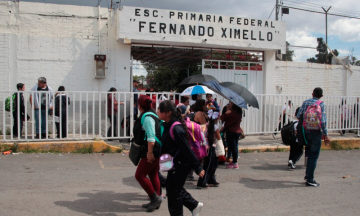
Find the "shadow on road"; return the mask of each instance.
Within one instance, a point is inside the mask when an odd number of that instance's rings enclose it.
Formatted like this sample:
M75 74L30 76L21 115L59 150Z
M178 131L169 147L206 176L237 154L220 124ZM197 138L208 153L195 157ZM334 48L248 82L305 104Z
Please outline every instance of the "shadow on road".
M78 196L83 198L73 201L56 201L55 204L59 206L65 207L73 211L95 216L101 215L102 216L115 216L120 212L144 212L144 209L139 205L131 205L130 203L135 200L141 200L147 203L147 196L136 193L116 193L109 191L100 191L95 193L79 193Z
M138 182L135 178L135 172L134 175L126 178L122 178L124 179L122 180L124 185L130 186L133 187L140 189L142 189L142 188Z
M290 172L292 171L289 171L286 163L282 163L284 164L263 164L260 166L251 166L252 169L257 170L276 170ZM299 170L301 170L304 168L301 166L296 166L296 170L293 171Z
M244 185L245 187L253 189L270 189L287 188L304 187L305 185L305 183L304 182L300 182L282 181L274 181L266 180L258 179L260 180L248 178L241 178L239 182L239 183Z

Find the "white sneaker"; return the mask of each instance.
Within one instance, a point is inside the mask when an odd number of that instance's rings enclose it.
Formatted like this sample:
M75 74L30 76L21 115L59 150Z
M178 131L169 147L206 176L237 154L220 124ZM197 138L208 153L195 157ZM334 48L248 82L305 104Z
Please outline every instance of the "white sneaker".
M199 202L197 206L192 212L192 216L199 216L203 206L203 203Z

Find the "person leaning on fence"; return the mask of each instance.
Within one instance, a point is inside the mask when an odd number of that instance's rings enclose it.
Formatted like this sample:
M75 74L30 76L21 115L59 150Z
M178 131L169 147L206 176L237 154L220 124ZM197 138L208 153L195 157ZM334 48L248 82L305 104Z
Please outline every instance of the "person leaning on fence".
M161 124L164 128L161 140L162 144L161 150L162 154L169 154L173 157L174 169L169 171L167 175L166 188L168 200L168 208L171 216L176 216L183 215L183 205L191 211L193 216L198 216L203 206L203 203L197 201L185 190L184 186L187 176L191 169L193 169L199 177L204 177L205 173L199 161L192 150L188 141L189 135L186 125L181 115L181 110L176 108L175 104L168 100L167 100L160 103L158 111L159 119L165 122ZM180 121L181 123L173 127L173 135L175 139L172 139L170 133L170 129L175 121Z
M134 137L133 142L141 146L144 146L145 151L142 151L141 159L138 165L136 170L135 177L141 186L146 192L150 198L151 202L142 206L142 207L146 208L146 212L151 212L160 207L162 201L162 197L160 194L160 182L158 174L159 168L160 147L156 140L161 140L160 127L160 123L158 118L154 116L155 112L151 107L152 100L146 95L141 95L138 100L138 104L140 112L139 120L137 121L135 123L133 130ZM145 115L143 122L140 120Z
M64 93L65 89L65 87L63 86L59 86L58 91L55 95L54 103L54 107L55 123L57 131L57 138L63 138L67 137L67 108L69 104L70 106L70 98Z
M238 169L239 167L237 163L239 150L238 149L238 143L241 131L240 125L242 120L242 109L231 102L230 101L229 109L225 114L221 116L221 121L225 122L224 129L226 132L226 139L228 146L228 151L230 151L233 159L226 168L229 169Z
M290 108L291 108L291 104L292 105L290 100L289 99L288 104L285 103L282 108L282 113L279 118L279 124L277 129L274 130L277 131L281 131L281 124L283 124L283 127L286 123L286 113L289 113ZM277 134L278 133L273 133L272 135L274 139ZM290 121L288 118L288 123L290 123ZM291 116L288 114L289 118ZM282 122L281 120L282 117Z
M34 85L30 91L33 91L30 95L30 103L33 109L34 109L35 117L36 134L36 138L39 138L41 132L41 138L45 138L47 129L46 126L46 117L47 113L52 111L53 107L53 89L49 86L47 85L47 81L45 77L41 77L39 78L38 79L38 83ZM39 122L41 123L41 127L39 127Z
M134 121L136 121L138 117L138 101L139 95L137 93L139 92L137 88L138 88L140 82L134 79L133 81L133 85L134 99L134 112L133 117L134 115Z
M346 99L342 99L342 102L340 107L341 111L341 119L340 124L342 129L343 127L343 130L340 130L340 135L345 135L346 131L346 130L349 126L350 120L352 116L352 112L349 107L347 103Z
M120 103L116 100L116 96L115 91L116 93L117 89L113 87L111 87L107 96L107 114L110 121L110 126L107 132L107 136L110 137L116 137L117 135L117 120L118 104L122 105L125 103L121 102ZM112 139L107 139L110 141L112 141ZM113 135L112 133L113 131Z
M321 113L321 129L317 130L307 130L305 127L305 136L307 143L308 150L309 150L306 170L306 174L305 178L307 186L319 186L321 185L314 180L314 173L317 163L318 158L320 153L321 145L321 141L324 137L325 145L329 145L330 140L328 136L327 127L326 115L325 110L325 106L324 102L319 101L322 96L323 98L323 90L318 87L314 89L312 94L313 98L304 101L296 117L301 120L299 122L305 121L304 119L304 115L308 107L317 103L320 103Z
M13 112L13 136L16 137L21 137L22 134L23 122L30 119L30 118L27 114L27 118L25 120L25 102L24 97L22 91L25 91L25 84L21 83L19 83L18 82L17 87L18 92L15 93L15 97L13 97L13 105L14 103ZM18 101L18 96L19 98L19 104Z

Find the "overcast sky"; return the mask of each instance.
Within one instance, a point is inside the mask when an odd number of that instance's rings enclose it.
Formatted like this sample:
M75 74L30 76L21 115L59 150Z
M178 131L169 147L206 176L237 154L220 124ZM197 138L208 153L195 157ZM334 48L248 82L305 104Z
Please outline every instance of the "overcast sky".
M218 14L230 16L247 17L262 19L268 19L275 5L276 0L179 0L114 0L114 2L121 2L121 6L132 6L147 7L152 8L177 10ZM325 39L325 15L290 9L290 14L282 17L287 24L287 40L290 44L299 46L316 47L317 43L315 38L322 37ZM349 55L349 49L354 48L354 55L360 60L360 19L352 19L333 16L328 16L328 43L331 49L339 49L341 57ZM329 12L341 12L350 15L360 17L360 7L359 0L296 0L283 0L285 5L295 5L306 9L310 8L312 9L317 8L321 11L321 5L325 8L332 6ZM19 0L21 1L50 3L61 4L68 4L90 6L96 6L99 0ZM295 52L294 61L306 61L306 58L312 57L317 53L315 49L292 48ZM109 7L111 0L101 0L101 7ZM269 19L275 19L275 13L274 11Z

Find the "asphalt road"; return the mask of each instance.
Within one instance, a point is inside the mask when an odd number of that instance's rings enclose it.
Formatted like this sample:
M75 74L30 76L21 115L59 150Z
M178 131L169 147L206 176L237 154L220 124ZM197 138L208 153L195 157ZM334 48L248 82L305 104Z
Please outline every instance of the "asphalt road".
M89 155L69 154L22 154L18 155L0 155L0 216L63 216L83 215L104 216L127 215L141 216L146 215L168 215L166 198L160 209L152 213L146 213L139 205L149 202L146 194L140 187L134 177L135 168L128 159L128 155L120 154L93 154ZM316 215L359 215L360 209L360 149L350 151L321 151L315 175L315 180L322 184L319 188L306 187L303 179L305 170L302 157L297 170L287 171L287 162L288 153L284 152L280 153L271 152L265 153L240 154L240 170L226 170L224 166L218 166L217 177L220 187L201 190L196 189L196 182L186 182L186 189L197 199L205 204L201 215L213 216L224 215ZM190 211L184 208L184 215L191 215Z

